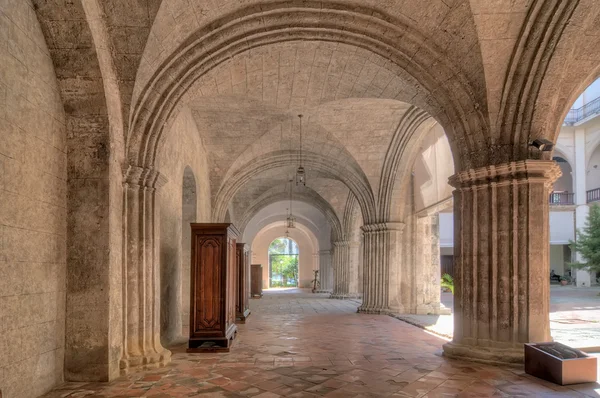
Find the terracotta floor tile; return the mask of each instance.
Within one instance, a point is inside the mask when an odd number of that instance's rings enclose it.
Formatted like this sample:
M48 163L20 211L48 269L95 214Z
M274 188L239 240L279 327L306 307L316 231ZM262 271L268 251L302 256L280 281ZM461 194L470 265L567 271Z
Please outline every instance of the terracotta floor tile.
M488 397L519 396L542 397L569 396L600 397L600 384L561 387L524 374L521 369L496 367L446 359L439 356L443 340L391 317L356 313L357 302L350 300L331 300L322 295L301 292L277 293L266 291L262 299L251 301L252 314L246 324L239 325L239 333L230 353L188 354L183 346L173 349L172 361L167 367L131 374L109 383L67 383L47 394L46 398L107 397L220 397L311 398L323 396L337 398L388 397Z

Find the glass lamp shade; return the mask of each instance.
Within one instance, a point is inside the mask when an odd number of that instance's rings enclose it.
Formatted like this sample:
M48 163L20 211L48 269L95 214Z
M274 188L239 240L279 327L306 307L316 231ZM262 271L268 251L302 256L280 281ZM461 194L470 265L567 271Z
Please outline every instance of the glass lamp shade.
M306 176L305 169L301 166L299 166L296 172L296 185L301 185L305 186L306 184Z
M295 228L295 221L296 221L295 217L294 217L290 215L290 216L287 217L287 227L290 228Z

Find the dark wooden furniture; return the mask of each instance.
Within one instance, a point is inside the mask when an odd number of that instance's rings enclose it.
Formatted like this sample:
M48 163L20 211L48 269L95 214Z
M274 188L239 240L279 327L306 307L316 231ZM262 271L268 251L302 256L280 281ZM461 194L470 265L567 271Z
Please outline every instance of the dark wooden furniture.
M581 351L556 342L549 342L547 343L539 343L525 344L524 347L525 372L536 377L561 385L565 385L591 382L595 382L597 377L597 358L589 356Z
M191 287L190 310L190 331L188 352L203 352L228 351L237 331L235 320L236 254L236 239L239 233L232 224L223 223L219 224L191 224Z
M236 322L240 323L244 323L250 314L249 303L249 298L250 294L249 287L250 258L249 257L249 246L244 243L237 243L236 248L237 272L236 311Z
M251 264L251 298L262 298L262 264Z

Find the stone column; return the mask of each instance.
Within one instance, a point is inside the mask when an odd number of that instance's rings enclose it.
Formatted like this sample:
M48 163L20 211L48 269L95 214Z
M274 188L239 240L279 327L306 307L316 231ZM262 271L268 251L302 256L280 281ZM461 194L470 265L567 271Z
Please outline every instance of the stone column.
M440 267L439 224L439 217L437 213L434 215L430 215L416 218L414 269L415 277L415 290L414 299L415 304L414 313L419 314L449 314L450 310L441 306Z
M358 312L367 313L385 314L390 312L390 281L397 279L390 272L390 264L399 261L401 249L400 240L404 224L402 223L377 223L362 226L363 236L363 298L362 305L358 308Z
M169 362L171 353L160 344L160 330L159 252L159 236L157 190L165 182L158 172L150 169L131 166L125 171L124 186L124 227L123 273L124 277L122 294L123 300L123 342L120 366L122 375L135 370L161 366Z
M331 292L332 288L333 272L331 260L331 250L319 250L319 274L321 289L321 291L326 292Z
M349 257L349 241L337 241L333 243L334 247L332 260L334 273L333 284L333 291L330 298L339 299L347 298L349 286L349 274L350 270Z
M586 170L586 154L585 129L575 129L575 163L574 172L575 194L575 202L576 206L575 215L575 227L580 230L584 228L589 212L589 207L587 203ZM589 287L592 281L590 271L579 269L573 269L577 287ZM575 261L580 262L585 262L580 253L575 253Z
M359 269L361 264L360 251L360 242L356 241L349 241L349 264L348 283L348 287L347 298L357 298L361 297L359 290Z
M454 192L454 237L455 271L454 330L453 341L444 345L444 352L446 356L487 362L514 363L523 361L523 343L550 341L549 314L549 207L548 198L552 184L560 174L560 169L553 161L527 160L469 170L450 177L450 184L457 188Z

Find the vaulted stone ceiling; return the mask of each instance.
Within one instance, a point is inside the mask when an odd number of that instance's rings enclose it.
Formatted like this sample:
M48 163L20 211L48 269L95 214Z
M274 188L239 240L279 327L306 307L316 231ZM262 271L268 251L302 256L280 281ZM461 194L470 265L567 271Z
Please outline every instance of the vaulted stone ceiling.
M343 168L342 174L356 175L364 181L363 188L372 195L378 191L385 156L398 124L411 105L395 99L419 95L396 71L382 58L357 47L321 41L294 41L255 48L235 56L200 78L181 99L180 106L188 106L192 111L209 157L211 188L214 206L223 201L232 200L233 207L230 212L235 220L246 212L264 192L278 185L286 185L298 165L300 142L300 121L297 115L302 114L303 149L305 157L315 155L338 162ZM311 188L328 201L341 220L348 191L343 176L312 169L310 160L305 160ZM282 157L284 163L273 169L257 170L255 175L234 190L235 196L222 195L224 182L229 181L259 159L267 159L275 155Z
M256 198L254 183L243 182L220 195L224 182L257 159L277 152L282 159L294 150L295 114L306 114L306 150L337 161L359 180L354 190L370 191L359 202L363 208L371 195L376 202L380 189L380 172L388 145L408 103L424 108L446 128L458 168L527 157L527 134L552 137L561 117L577 93L597 75L598 52L588 50L600 42L600 23L594 1L522 0L507 2L491 2L459 0L342 0L337 3L281 1L267 4L259 0L217 2L210 0L67 2L34 0L55 65L68 110L78 108L71 125L82 129L104 117L102 131L110 121L113 143L123 133L125 145L136 146L140 108L157 115L146 101L154 90L174 107L191 107L210 157L212 205L224 198L234 204L236 214L242 214L246 198ZM195 55L184 49L207 47L210 67L200 66L201 73L190 71L194 81L175 97L168 97L163 77L177 70L169 67ZM94 97L106 97L108 110L79 105L85 102L89 84L73 77L84 68L93 80L102 76L105 93L97 80L91 90ZM210 48L226 27L248 40L246 46L223 45ZM286 172L269 170L268 178L256 176L256 180L271 180L271 186L261 185L264 190L287 179ZM377 38L371 45L339 36L340 30ZM279 40L258 40L260 30L278 32ZM318 180L344 181L343 176L325 175L319 169ZM514 140L524 143L519 150L503 150ZM589 39L575 43L571 38L583 34ZM163 120L157 116L155 124L159 130ZM127 160L134 163L135 149ZM314 27L324 27L317 35ZM291 39L284 38L286 29Z

